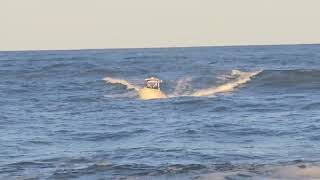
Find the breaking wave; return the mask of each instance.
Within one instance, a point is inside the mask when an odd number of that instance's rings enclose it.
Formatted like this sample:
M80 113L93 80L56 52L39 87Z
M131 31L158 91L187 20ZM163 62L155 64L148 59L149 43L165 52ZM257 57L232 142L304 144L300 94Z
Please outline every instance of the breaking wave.
M106 78L102 79L108 83L113 84L121 84L127 87L128 90L134 90L139 91L140 87L136 86L125 80L121 79L114 78L108 77L104 77Z
M211 96L216 94L219 93L231 92L232 91L237 87L246 83L251 80L251 78L263 71L249 72L244 72L237 70L232 70L231 76L237 77L236 78L236 79L221 85L213 87L207 89L199 90L190 95L193 96Z
M192 89L192 77L188 77L178 80L174 89L173 93L168 96L169 97L190 96L200 97L201 96L212 96L219 93L222 93L234 91L235 89L236 88L250 81L252 77L256 76L258 74L263 71L247 72L243 72L239 70L232 70L231 74L227 75L222 75L224 80L225 79L230 79L229 82L224 83L224 84L205 89L195 90ZM142 88L140 87L132 84L127 81L128 80L114 78L110 77L105 77L104 79L107 83L114 84L120 84L125 86L130 90L132 89L137 91L137 92ZM124 96L119 96L122 97Z
M292 89L313 89L311 90L320 88L320 70L297 70L263 70L258 71L246 72L238 70L233 70L228 75L227 73L216 77L217 83L219 83L208 88L203 88L195 89L193 86L194 80L197 77L192 77L188 76L177 81L174 86L172 92L166 92L166 89L163 91L170 95L167 96L170 98L174 97L189 96L202 97L209 96L213 96L222 93L227 93L231 92L253 80L249 85L257 89L272 88L276 88L277 90L281 88ZM107 83L114 84L120 84L126 86L126 88L130 90L132 89L138 92L141 87L133 84L123 79L119 79L110 77L103 78ZM134 97L131 93L129 97ZM123 95L119 95L119 97L123 97Z

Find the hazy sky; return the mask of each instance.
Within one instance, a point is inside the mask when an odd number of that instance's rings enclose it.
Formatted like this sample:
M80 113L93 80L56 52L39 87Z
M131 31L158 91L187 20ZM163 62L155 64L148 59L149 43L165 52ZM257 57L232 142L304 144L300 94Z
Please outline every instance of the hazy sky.
M177 46L226 45L273 44L320 43L320 0L0 0L0 50L54 49L114 48L145 47L173 47Z

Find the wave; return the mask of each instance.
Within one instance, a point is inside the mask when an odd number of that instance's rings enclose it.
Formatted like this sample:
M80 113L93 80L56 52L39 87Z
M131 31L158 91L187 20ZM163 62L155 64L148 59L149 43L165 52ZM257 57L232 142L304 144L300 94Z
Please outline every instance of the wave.
M119 177L120 174L129 179L164 179L161 177L165 176L165 179L186 179L207 180L216 179L214 180L233 179L267 179L280 180L285 179L289 180L304 179L320 179L320 167L318 164L310 163L301 163L277 165L258 165L250 164L236 165L226 162L226 163L206 165L198 164L171 164L159 166L153 166L141 164L131 164L117 165L109 163L96 163L85 168L74 169L62 171L61 175L64 177L69 177L76 174L80 177L88 174L91 172L108 172L115 175L114 177Z
M244 85L250 82L250 86L256 89L273 88L285 88L294 90L301 89L306 89L310 88L314 89L320 87L320 70L263 70L248 72L237 70L232 70L230 74L223 74L216 77L217 83L221 83L220 85L216 85L208 88L202 89L193 89L193 81L196 77L189 76L181 79L177 81L171 93L166 92L169 98L185 96L203 97L204 96L213 96L222 93L226 93L234 91L239 87ZM112 77L107 77L103 79L108 83L115 84L121 84L127 87L128 90L132 89L138 92L141 87L134 85L123 79L111 78ZM130 94L130 97L137 97L131 94Z
M102 79L108 83L113 84L120 84L126 86L128 90L132 90L139 91L140 87L134 85L127 81L123 79L112 78L110 77L104 77L106 78Z
M168 96L169 98L183 96L193 96L197 97L202 96L212 96L219 93L222 93L234 91L237 87L246 83L251 80L251 78L263 71L247 72L243 72L239 70L232 70L231 74L227 75L222 75L223 79L232 79L227 82L227 83L209 88L193 91L191 82L193 77L189 77L183 78L178 81L177 82L172 94ZM115 84L120 84L126 86L128 90L132 89L138 92L138 91L142 88L135 85L134 85L123 79L119 79L110 77L106 77L102 80L104 80L108 83ZM105 97L111 97L107 95L106 95ZM221 80L222 78L217 77ZM124 96L120 96L118 97L122 97Z
M233 168L227 171L220 171L198 176L197 180L209 180L213 179L217 180L230 179L267 179L280 180L285 179L290 180L305 179L320 179L320 166L316 164L308 163L298 163L300 164L282 165L273 165L257 166L241 167Z
M302 110L316 110L320 109L320 102L315 102L317 103L311 103L303 107Z
M254 83L255 85L265 87L276 87L280 88L285 87L283 88L296 87L307 88L309 87L320 86L320 70L310 70L298 69L296 70L265 70L257 77L255 82Z
M19 162L14 164L10 164L4 169L0 169L7 174L14 172L21 172L21 169L27 169L40 168L50 170L44 177L42 174L35 175L36 179L40 178L44 180L46 175L48 179L71 179L75 178L98 179L98 177L103 177L109 179L184 179L207 180L216 179L214 180L233 179L267 179L280 180L285 179L289 180L306 179L320 179L320 167L318 163L306 162L292 162L276 164L233 164L229 162L223 162L215 164L165 164L161 165L135 164L119 164L104 159L98 160L87 158L70 159L66 158L60 159L46 160L40 160L36 162ZM54 166L57 162L63 163L63 165Z
M231 76L236 77L236 79L231 81L231 82L226 83L219 86L212 87L207 89L199 90L190 95L193 96L210 96L214 95L218 93L224 93L233 91L235 88L248 82L252 79L251 78L257 75L263 71L248 72L244 72L237 70L232 70Z

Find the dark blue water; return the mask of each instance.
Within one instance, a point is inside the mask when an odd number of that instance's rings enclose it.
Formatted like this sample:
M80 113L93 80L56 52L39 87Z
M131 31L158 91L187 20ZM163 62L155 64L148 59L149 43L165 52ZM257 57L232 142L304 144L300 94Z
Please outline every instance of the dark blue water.
M320 45L298 45L292 46L207 47L193 48L106 50L54 51L0 52L0 179L139 179L203 179L204 175L224 173L222 179L256 179L273 177L266 172L275 171L275 167L299 166L317 168L320 160ZM163 91L169 94L176 94L170 98L145 101L139 99L136 92L121 84L113 84L103 81L106 76L125 80L137 86L143 86L143 79L150 76L157 76L163 80ZM260 72L250 78L247 82L239 84L232 90L199 97L190 96L193 92L235 82L232 73L235 69L241 72ZM227 174L239 170L246 173ZM218 176L212 176L207 179L218 179ZM272 178L283 179L281 175ZM271 166L274 170L264 170Z

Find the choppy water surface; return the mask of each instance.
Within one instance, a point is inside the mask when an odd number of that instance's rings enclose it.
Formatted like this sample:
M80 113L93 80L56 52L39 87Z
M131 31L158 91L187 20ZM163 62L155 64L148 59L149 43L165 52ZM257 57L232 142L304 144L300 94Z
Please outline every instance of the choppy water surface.
M316 179L320 177L320 45L299 45L293 46L205 47L197 48L143 49L119 50L45 51L15 52L0 52L0 179L172 179ZM170 96L166 99L143 101L138 98L136 90L143 86L143 79L150 76L160 77L164 82L162 90Z

